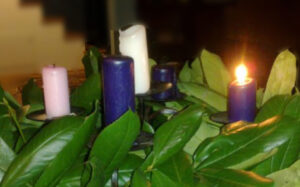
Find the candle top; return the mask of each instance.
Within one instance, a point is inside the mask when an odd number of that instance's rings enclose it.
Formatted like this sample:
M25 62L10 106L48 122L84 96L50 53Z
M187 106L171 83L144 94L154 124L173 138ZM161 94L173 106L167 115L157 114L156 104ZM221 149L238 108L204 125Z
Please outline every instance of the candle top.
M119 32L120 36L130 36L139 31L139 30L143 30L145 29L144 25L136 24L138 25L134 25L130 27L125 30L121 30L120 28Z
M118 64L127 63L133 62L133 59L131 57L125 56L118 55L114 56L111 56L105 57L103 62Z

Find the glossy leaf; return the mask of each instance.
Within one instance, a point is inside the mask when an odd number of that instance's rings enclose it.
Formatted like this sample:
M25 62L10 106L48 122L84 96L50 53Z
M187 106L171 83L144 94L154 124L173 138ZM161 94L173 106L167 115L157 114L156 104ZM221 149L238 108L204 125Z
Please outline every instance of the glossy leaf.
M149 187L151 186L145 175L142 171L138 169L138 170L135 171L133 177L132 181L132 185L130 186L135 187Z
M227 94L228 85L231 79L230 75L222 61L220 57L204 49L200 54L200 58L202 65L206 81L207 81L209 88L221 94L226 96Z
M225 126L219 136L207 139L199 146L194 156L194 160L198 169L210 167L219 168L247 169L277 153L277 150L281 155L280 146L284 146L285 143L292 142L290 155L299 155L300 144L295 142L300 141L300 136L298 136L300 129L300 125L299 121L287 116L278 117L277 116L258 124L248 124L244 122L238 122Z
M12 150L1 137L0 139L0 181L1 181L3 176L7 170L9 166L14 159L15 158L15 154Z
M88 77L93 74L96 74L100 72L100 63L102 60L102 56L99 51L98 48L94 47L91 47L86 53L82 60L84 66L86 77Z
M155 187L180 187L180 184L178 184L174 181L170 179L167 175L162 172L158 170L156 170L152 172L152 178L151 183L152 185L150 186Z
M271 179L264 178L252 172L247 172L242 170L222 169L215 169L207 168L197 172L196 177L199 181L200 180L205 182L202 182L208 186L218 186L235 187L239 186L248 187L272 187L273 183Z
M71 105L73 106L85 108L88 112L92 109L94 101L102 99L101 98L101 84L100 75L98 72L97 74L93 74L87 78L87 80L81 85L72 92L71 97Z
M193 155L198 146L206 139L212 137L213 137L219 134L220 130L218 127L211 125L206 119L205 121L205 117L203 117L202 123L197 131L194 135L185 146L184 149L184 151L191 155Z
M166 176L175 183L181 186L193 186L193 170L190 156L185 153L182 150L165 162L157 167L157 168L160 172Z
M259 88L256 92L256 107L259 108L262 106L262 102L264 94L264 89L263 88Z
M289 50L284 50L286 51L281 52L276 58L271 70L266 87L266 88L263 99L263 104L267 101L272 97L276 95L288 94L290 95L295 85L296 77L296 59L295 55L290 52Z
M149 69L151 72L152 68L153 67L158 64L157 63L154 59L149 58L148 60L149 62Z
M58 179L60 174L69 168L87 142L95 124L92 124L94 119L99 114L96 112L84 120L84 118L75 116L68 116L60 118L43 127L39 133L27 144L13 161L5 175L0 186L24 186L27 182L38 179L36 186L47 184L48 185L56 181L53 179Z
M177 84L179 89L181 92L186 94L186 95L195 97L201 100L205 103L211 106L217 110L220 111L226 111L227 109L227 101L226 97L213 91L208 88L192 83L180 83L180 82Z
M300 186L300 160L298 160L298 161L288 168L278 171L267 176L269 178L273 180L275 184L275 187L293 187Z
M42 89L37 86L34 81L34 79L30 79L27 84L23 87L22 92L22 103L23 105L36 104L43 104L43 93Z
M189 62L186 62L183 67L179 74L179 80L182 82L191 82L192 80L191 68L189 66Z
M56 156L47 167L43 171L36 183L34 187L41 187L47 185L55 185L63 175L73 164L82 152L82 151L87 144L90 139L90 137L93 133L96 128L96 124L99 116L99 112L98 101L95 107L96 107L95 111L91 115L86 117L81 125L77 127L77 130L73 136L68 142L63 149Z
M201 124L202 116L204 112L204 107L197 105L193 105L184 110L176 115L171 119L162 125L157 131L154 138L154 162L153 164L157 165L162 163L171 157L183 148L185 145L195 133Z
M203 84L204 82L204 77L202 68L201 63L199 58L195 58L193 62L191 64L191 73L192 77L191 82L197 83L199 84Z
M121 165L123 160L127 155L133 143L139 134L140 126L139 120L138 116L131 111L128 111L116 121L105 128L100 134L97 138L94 144L89 157L90 162L94 169L88 185L89 186L103 186L110 177L115 169ZM100 174L104 176L104 180L96 176Z
M291 97L287 95L278 95L280 96L276 96L267 101L259 111L255 119L255 122L261 122L274 116L282 114L285 109L286 106L291 99Z

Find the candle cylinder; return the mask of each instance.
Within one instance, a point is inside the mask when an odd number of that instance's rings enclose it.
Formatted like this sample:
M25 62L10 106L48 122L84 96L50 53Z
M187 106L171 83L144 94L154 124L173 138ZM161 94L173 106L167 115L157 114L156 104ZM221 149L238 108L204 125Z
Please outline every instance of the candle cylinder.
M44 94L45 112L46 111L47 118L50 119L70 114L70 107L69 94L68 79L67 70L63 67L58 67L53 65L51 66L43 67L42 72L43 86Z
M176 78L175 75L176 73L174 68L170 66L164 65L157 65L152 68L152 81L155 83L161 83L159 82L168 83L172 83L172 88L169 89L160 93L154 94L152 95L153 99L160 100L164 100L173 98L176 94L176 90L172 89L174 88L173 85Z
M253 122L255 118L256 110L256 83L254 79L250 78L246 78L244 83L240 83L236 80L232 82L229 86L229 94L228 105L229 121L232 122L240 121L241 120L249 122Z
M130 109L135 111L135 104L134 81L134 68L133 59L129 57L114 56L104 58L102 66L103 96L104 104L105 124L108 125L115 121L127 111Z
M132 57L134 61L134 66L135 86L135 93L138 94L143 94L147 92L150 88L150 74L149 69L148 54L146 34L146 30L144 26L142 25L134 25L123 31L121 29L119 32L120 36L119 37L119 49L122 55L124 55Z

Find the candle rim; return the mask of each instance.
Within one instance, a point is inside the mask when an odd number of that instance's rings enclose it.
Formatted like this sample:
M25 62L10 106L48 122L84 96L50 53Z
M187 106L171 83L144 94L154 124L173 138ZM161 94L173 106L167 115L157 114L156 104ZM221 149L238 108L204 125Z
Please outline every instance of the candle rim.
M254 79L250 77L246 77L244 82L239 82L238 80L234 80L231 84L231 85L244 86L251 83Z
M144 28L144 25L140 24L135 24L137 25L133 25L126 29L125 30L119 29L119 32L120 36L129 36L135 33Z

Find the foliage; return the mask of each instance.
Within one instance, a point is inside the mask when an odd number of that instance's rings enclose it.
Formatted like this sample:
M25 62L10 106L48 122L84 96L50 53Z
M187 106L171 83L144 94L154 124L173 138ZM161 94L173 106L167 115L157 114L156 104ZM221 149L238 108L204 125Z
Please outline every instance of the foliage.
M204 49L193 62L186 62L179 76L178 88L185 95L181 99L164 102L146 102L146 114L141 128L139 116L130 110L110 125L101 128L102 105L101 100L101 64L102 56L96 48L91 48L83 58L86 74L86 81L72 92L70 100L73 107L80 107L85 111L81 114L74 116L66 116L47 122L36 121L28 118L28 114L43 109L42 92L31 79L23 89L22 98L24 106L19 105L12 96L0 88L0 186L56 186L60 187L75 186L110 186L116 182L121 186L146 187L184 186L188 187L197 186L282 186L286 185L295 186L299 185L300 125L300 95L291 92L295 84L295 56L288 51L282 52L276 59L265 90L261 88L257 90L257 101L258 113L254 123L238 122L225 125L213 122L209 119L210 115L219 111L227 111L227 86L230 80L230 76L220 57ZM153 138L136 148L136 144L139 140L141 131L149 133ZM150 59L150 64L155 64L154 60ZM113 178L118 173L118 181Z

